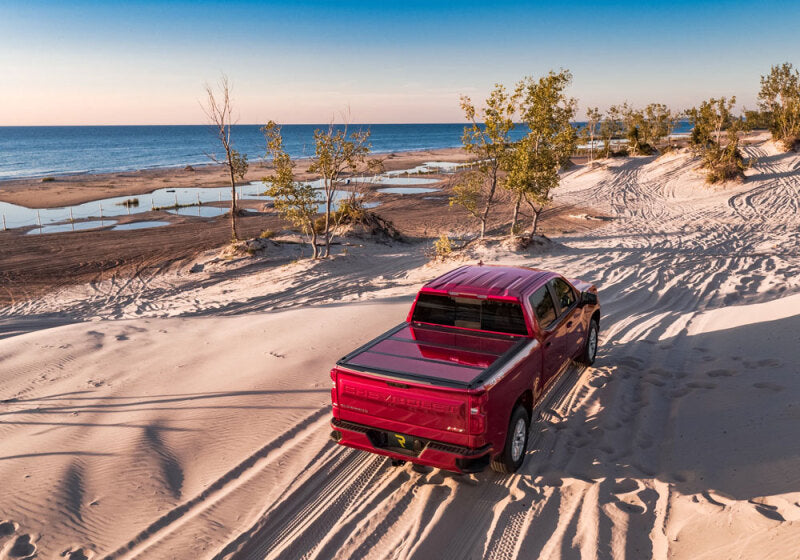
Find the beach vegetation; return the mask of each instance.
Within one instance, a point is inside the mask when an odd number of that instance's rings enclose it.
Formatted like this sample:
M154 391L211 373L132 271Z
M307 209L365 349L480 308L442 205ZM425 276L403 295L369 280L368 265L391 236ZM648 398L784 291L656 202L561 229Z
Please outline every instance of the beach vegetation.
M514 127L514 118L517 111L519 88L513 92L508 92L502 84L496 84L485 101L485 108L477 109L470 97L461 96L461 107L469 124L465 127L462 139L463 149L474 156L476 160L475 164L476 176L481 178L480 189L480 211L475 215L480 223L480 238L485 236L490 211L495 202L496 193L503 180L503 166L512 148L510 134Z
M345 116L343 125L337 126L332 122L327 129L314 131L315 151L308 169L310 173L319 174L321 182L324 224L321 234L324 240L324 249L323 258L330 256L330 248L338 223L332 207L338 195L349 181L345 176L349 174L357 174L364 171L377 171L377 167L381 165L381 161L369 161L367 157L371 151L370 130L349 131L349 119Z
M785 150L789 150L800 144L800 74L790 62L772 67L769 74L761 77L761 88L758 96L760 108L764 114L769 115L769 127L773 140L782 144Z
M597 107L589 107L586 111L587 120L585 125L581 130L582 136L589 146L589 162L594 161L595 142L598 136L600 124L602 120L602 114Z
M702 160L702 165L707 170L706 179L708 183L717 183L744 177L744 171L747 166L739 150L739 133L745 129L745 123L732 113L736 97L704 100L700 106L689 109L687 115L693 127L690 139L691 148Z
M745 121L751 130L770 130L772 123L772 111L744 110L743 113Z
M259 238L264 239L271 239L275 237L277 233L273 230L269 229L265 229L260 233Z
M441 234L439 238L435 240L433 245L434 257L436 260L445 261L453 252L454 248L451 239L445 234Z
M557 73L552 71L537 80L529 77L520 82L517 89L520 101L520 118L530 131L520 141L515 143L507 160L507 176L505 185L514 198L514 209L509 236L514 237L521 203L525 201L533 212L530 236L536 235L539 218L542 212L552 201L552 192L560 183L560 171L568 163L577 143L577 134L571 123L576 113L577 101L565 93L572 80L572 75L567 69Z
M45 178L44 176L41 180L42 183L53 182L55 181L55 178L51 176L46 176Z
M208 155L209 159L224 166L227 172L231 189L231 202L230 213L232 242L238 241L238 236L236 223L237 205L235 186L237 180L243 180L249 168L248 155L241 153L234 148L231 132L232 126L235 122L233 116L233 105L231 97L231 86L227 76L222 75L218 84L218 92L209 84L205 85L206 100L202 107L223 149L224 158L219 158L213 154Z
M611 105L607 110L600 124L599 129L600 139L603 145L602 152L604 158L612 157L613 140L618 139L622 131L621 122L621 117L620 108L615 105Z
M137 198L130 198L128 199L127 199L117 203L118 206L133 207L138 207L140 203L139 199Z
M315 224L315 219L320 201L317 190L310 185L295 181L294 173L294 163L284 147L280 126L273 121L269 121L262 129L267 144L266 159L272 162L273 172L262 179L267 187L266 194L273 198L275 210L285 219L298 228L305 235L310 236L312 259L316 259L320 256L317 241L319 232Z
M451 181L452 189L452 193L449 199L449 207L458 206L465 210L483 225L482 218L483 212L486 206L484 186L485 182L485 175L478 171L467 171L456 175Z

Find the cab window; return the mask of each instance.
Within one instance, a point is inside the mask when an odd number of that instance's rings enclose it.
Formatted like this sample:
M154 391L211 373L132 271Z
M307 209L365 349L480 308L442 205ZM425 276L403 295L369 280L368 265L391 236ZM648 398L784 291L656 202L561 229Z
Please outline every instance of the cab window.
M570 285L561 278L555 278L553 281L553 291L558 302L562 313L572 307L572 306L576 301L576 297L574 291Z
M543 286L530 297L530 302L535 314L538 324L541 329L546 329L552 325L556 319L556 310L554 302L547 287Z

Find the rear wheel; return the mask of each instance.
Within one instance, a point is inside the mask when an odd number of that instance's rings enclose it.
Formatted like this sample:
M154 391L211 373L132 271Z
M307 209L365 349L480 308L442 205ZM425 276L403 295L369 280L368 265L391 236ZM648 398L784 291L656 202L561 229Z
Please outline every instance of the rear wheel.
M587 334L584 350L577 361L582 364L589 366L594 363L598 346L598 337L599 327L596 319L591 319Z
M512 413L508 428L504 450L491 461L491 467L494 471L506 474L515 472L522 464L524 460L527 447L528 437L529 417L525 408L521 405L517 405Z

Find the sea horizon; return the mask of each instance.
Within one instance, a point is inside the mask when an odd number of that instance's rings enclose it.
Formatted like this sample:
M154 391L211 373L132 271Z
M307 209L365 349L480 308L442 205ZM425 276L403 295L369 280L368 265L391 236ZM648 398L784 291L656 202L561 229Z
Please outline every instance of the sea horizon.
M218 141L210 124L192 125L45 125L0 127L0 181L61 176L123 172L213 164L208 154L220 156ZM372 124L354 123L349 125L350 130L370 130L371 153L409 152L461 147L465 123ZM299 159L313 156L313 131L329 124L281 124L286 149L292 157ZM263 160L266 147L260 124L236 124L232 130L233 144L239 151L248 155L252 162ZM519 125L510 135L513 140L521 138L525 131L524 125ZM690 128L687 122L681 122L675 132L685 132ZM572 125L579 127L585 123L577 121Z

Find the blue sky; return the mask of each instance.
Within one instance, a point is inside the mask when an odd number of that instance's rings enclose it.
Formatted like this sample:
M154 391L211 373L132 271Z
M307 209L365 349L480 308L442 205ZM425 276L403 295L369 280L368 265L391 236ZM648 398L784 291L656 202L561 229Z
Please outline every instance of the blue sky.
M225 72L231 80L241 123L260 123L270 119L286 123L323 123L349 105L355 122L460 122L459 93L481 98L496 81L511 85L524 75L538 75L550 69L569 68L575 77L570 93L580 100L581 113L589 105L605 106L626 100L638 105L661 101L679 110L710 96L736 95L742 106L755 107L760 75L769 71L770 65L788 61L800 66L800 2L624 2L356 2L8 2L0 0L0 101L0 125L69 124L184 124L205 122L199 106L203 84Z

